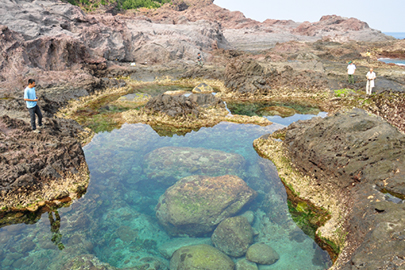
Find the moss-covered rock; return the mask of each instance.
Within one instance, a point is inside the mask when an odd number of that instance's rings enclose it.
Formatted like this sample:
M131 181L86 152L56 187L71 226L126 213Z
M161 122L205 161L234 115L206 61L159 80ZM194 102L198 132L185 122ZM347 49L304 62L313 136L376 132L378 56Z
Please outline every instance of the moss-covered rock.
M246 257L249 261L254 262L260 264L269 265L273 264L278 261L279 257L279 254L271 247L265 244L261 243L256 243L249 247L248 251L247 249Z
M224 252L224 253L233 257L239 257L243 256L246 252L248 248L253 242L253 230L251 226L246 218L241 216L234 217L228 218L221 222L215 230L211 238L213 243L215 247Z
M159 202L156 208L156 215L159 221L171 235L179 235L186 234L192 236L203 235L214 230L215 227L223 220L236 214L244 206L256 197L257 193L253 190L239 177L230 175L216 177L200 176L192 176L181 179L176 184L171 187L159 198Z
M201 83L193 89L192 92L197 94L206 93L210 93L214 92L213 88L205 83Z
M180 147L165 147L154 150L145 156L144 168L144 172L150 179L154 179L161 183L172 185L178 180L191 175L200 175L217 176L229 174L241 176L242 175L245 163L245 159L240 154L228 153L217 150L200 148Z
M175 252L170 262L170 269L183 270L203 270L207 269L214 270L233 270L235 267L235 265L231 259L226 255L217 249L211 246L207 245L195 245L181 248Z

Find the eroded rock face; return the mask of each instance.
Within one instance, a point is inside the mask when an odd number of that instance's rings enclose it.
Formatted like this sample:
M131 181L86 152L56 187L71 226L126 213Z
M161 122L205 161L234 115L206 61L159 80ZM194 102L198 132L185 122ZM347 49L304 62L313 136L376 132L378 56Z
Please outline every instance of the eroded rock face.
M230 61L225 70L225 85L233 91L243 95L260 95L277 94L277 90L272 93L272 89L286 88L295 89L304 89L309 92L323 90L328 87L328 80L324 72L313 71L312 69L306 70L295 69L287 64L283 69L278 70L274 68L269 68L262 65L257 61L250 59L236 59Z
M257 193L246 185L242 179L236 176L227 175L216 177L211 177L195 175L184 178L171 187L159 198L159 202L156 208L156 215L159 221L171 235L175 235L186 234L192 236L203 235L210 232L224 219L234 215L245 205L251 201L256 197Z
M214 48L226 47L227 43L221 32L221 27L216 21L205 21L191 22L186 25L178 26L172 24L154 23L141 17L112 16L111 14L88 15L83 13L79 7L54 0L48 1L14 1L0 0L0 23L0 60L2 64L0 71L0 88L6 88L17 89L22 87L27 79L22 73L41 78L41 84L49 86L71 83L79 86L84 76L92 75L98 71L107 68L106 61L119 61L155 64L181 59L194 60L199 51L203 51L203 57L207 56L206 51L210 51ZM49 76L50 70L54 73Z
M201 269L224 270L234 270L235 265L231 259L226 255L217 249L211 246L207 245L195 245L181 248L175 252L170 262L170 269L186 270L187 269Z
M43 131L39 134L33 133L29 124L19 120L4 116L0 118L0 147L1 151L0 188L2 195L4 206L11 208L13 203L24 203L9 201L7 195L17 191L26 191L25 196L26 203L31 203L29 197L29 193L43 189L45 185L69 185L64 178L68 175L75 174L83 170L87 171L84 154L80 144L74 137L83 130L78 124L71 120L53 119L46 119ZM59 193L54 186L49 195L55 197L46 199L54 199L67 196L66 191ZM87 183L79 184L83 190L87 187Z
M149 178L168 185L172 185L179 179L192 175L196 175L219 176L228 174L239 175L241 176L244 170L245 161L243 157L237 154L231 153L227 153L222 151L202 148L178 147L164 147L155 150L147 154L144 159L145 161L144 172Z
M295 123L287 129L285 144L288 148L294 164L298 168L313 176L327 192L331 189L338 192L351 201L346 231L348 231L345 248L340 254L348 254L341 259L339 269L351 269L355 268L376 269L389 266L394 268L402 264L402 260L398 260L398 251L405 248L402 234L404 229L405 212L400 204L395 204L402 201L383 194L380 190L386 190L403 197L405 193L405 163L404 156L405 136L381 118L371 115L360 109L355 109L349 112L341 113L322 119L318 118L308 121Z
M246 252L248 248L253 242L253 230L246 218L242 216L228 218L221 222L214 231L214 232L211 238L214 246L226 254L233 257L239 257L243 256Z

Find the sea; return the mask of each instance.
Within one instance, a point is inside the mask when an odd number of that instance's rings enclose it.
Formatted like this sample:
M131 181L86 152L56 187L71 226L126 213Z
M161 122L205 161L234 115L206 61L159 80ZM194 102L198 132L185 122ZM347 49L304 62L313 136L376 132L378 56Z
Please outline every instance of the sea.
M385 34L393 37L397 39L405 39L405 32L382 32Z
M405 66L405 60L401 59L395 59L385 58L381 58L377 60L384 62L385 63L391 63L402 66ZM393 37L397 39L405 39L405 32L382 32L385 34Z

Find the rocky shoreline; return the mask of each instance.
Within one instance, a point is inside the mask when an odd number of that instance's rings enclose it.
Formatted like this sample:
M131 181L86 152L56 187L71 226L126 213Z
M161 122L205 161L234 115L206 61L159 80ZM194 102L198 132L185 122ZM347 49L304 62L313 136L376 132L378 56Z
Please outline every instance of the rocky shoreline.
M332 269L378 269L389 266L394 268L403 265L401 253L403 242L400 236L403 230L403 221L404 212L401 206L402 200L392 199L392 193L403 199L404 189L403 178L404 162L402 158L403 145L405 141L405 136L382 119L358 109L342 113L322 119L318 118L293 124L284 130L277 132L278 138L282 133L283 142L276 142L272 137L257 139L254 144L258 152L272 160L279 169L280 178L300 197L317 206L328 210L332 216L326 224L317 230L318 238L337 244L340 254ZM281 157L286 157L289 161L286 167Z

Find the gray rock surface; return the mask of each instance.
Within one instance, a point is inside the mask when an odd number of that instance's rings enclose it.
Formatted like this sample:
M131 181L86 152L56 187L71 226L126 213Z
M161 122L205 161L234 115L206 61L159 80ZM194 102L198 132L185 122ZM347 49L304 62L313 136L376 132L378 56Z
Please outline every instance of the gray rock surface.
M405 136L381 118L371 115L359 109L354 110L323 119L318 118L308 121L295 123L287 129L285 144L289 149L293 162L297 167L318 179L320 185L332 187L345 197L349 198L351 211L347 222L346 229L349 233L346 238L346 244L342 254L351 254L347 261L341 262L339 269L392 269L401 269L404 263L404 254L405 246L403 238L405 212L402 206L402 200L383 193L387 191L403 199L405 194L405 165L404 154Z

